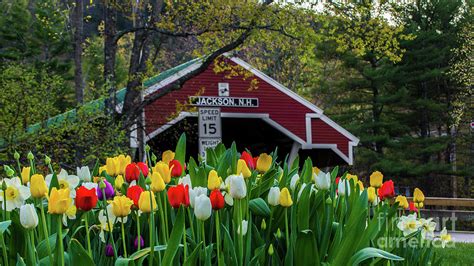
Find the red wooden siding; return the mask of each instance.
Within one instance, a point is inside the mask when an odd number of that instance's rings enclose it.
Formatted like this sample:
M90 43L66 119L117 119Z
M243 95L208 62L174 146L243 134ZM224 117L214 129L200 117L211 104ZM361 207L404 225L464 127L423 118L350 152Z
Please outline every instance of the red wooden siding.
M314 118L310 121L312 121L312 125L311 129L312 135L312 143L317 144L337 144L338 149L342 152L347 156L349 156L349 148L348 144L351 140L346 137L339 132L330 125L318 118Z

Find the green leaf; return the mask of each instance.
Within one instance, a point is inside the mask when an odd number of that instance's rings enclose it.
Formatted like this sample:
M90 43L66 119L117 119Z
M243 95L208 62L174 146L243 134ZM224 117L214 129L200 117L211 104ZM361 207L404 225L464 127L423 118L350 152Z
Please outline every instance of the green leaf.
M197 265L196 260L198 256L200 249L201 251L201 247L203 243L204 242L200 242L195 248L191 254L187 257L184 263L184 265Z
M48 239L44 239L39 243L37 244L36 249L38 256L39 259L41 259L45 257L48 257L48 251L46 241ZM56 244L57 234L55 233L51 235L48 238L50 245L53 258ZM63 238L67 235L68 231L68 229L64 229L66 230L63 230Z
M179 161L183 166L185 165L186 151L186 136L184 132L180 137L176 146L175 153L175 159Z
M369 247L359 250L359 251L353 255L349 261L348 265L359 265L361 262L370 258L381 258L389 260L394 260L399 261L404 260L404 259L398 256L380 249Z
M316 240L314 236L312 231L308 230L304 230L306 231L299 232L297 238L295 245L294 252L294 265L319 265L320 261L318 251L316 244Z
M172 265L173 259L176 254L183 235L184 221L185 216L184 207L180 207L175 221L173 225L173 227L170 238L168 242L168 245L165 251L164 256L162 262L163 265Z
M0 222L0 234L2 234L7 230L10 225L12 221L11 220L7 220L7 221Z
M148 256L150 252L150 247L146 247L136 252L129 256L130 259L135 260L139 259L144 256ZM154 246L154 250L155 252L165 250L167 247L167 245L157 245L159 246Z
M57 176L55 172L53 172L52 178L50 183L49 192L51 192L52 188L56 187L58 190L60 187L59 182Z
M18 254L17 255L17 261L16 266L26 266L26 265L23 258Z
M270 215L270 210L266 202L261 198L258 198L250 200L249 205L250 210L256 215L263 217L269 217Z
M94 263L92 259L84 248L77 239L71 239L70 244L68 252L70 255L71 260L70 261L70 265L94 265Z
M134 260L133 260L129 258L125 258L119 257L115 262L114 266L134 266L135 264Z

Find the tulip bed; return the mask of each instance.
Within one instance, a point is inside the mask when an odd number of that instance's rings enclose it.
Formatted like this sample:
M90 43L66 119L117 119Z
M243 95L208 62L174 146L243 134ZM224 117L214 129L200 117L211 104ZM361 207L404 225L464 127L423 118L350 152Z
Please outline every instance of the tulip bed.
M165 151L159 160L147 148L147 163L132 163L130 157L122 155L107 159L102 167L98 161L92 171L87 167L78 167L76 175L70 175L64 170L56 172L47 156L43 167L39 167L32 153L27 155L29 166L21 167L19 154L15 154L16 166L4 166L5 173L0 194L2 207L0 227L1 263L5 265L143 265L316 265L325 264L338 265L371 264L387 265L387 260L396 265L422 265L439 263L431 245L437 241L445 244L451 239L444 232L439 239L433 236L434 222L420 217L417 208L423 208L424 194L417 189L414 202L409 204L403 196L395 197L392 180L384 181L381 172L374 172L370 178L370 187L366 188L356 176L340 172L337 167L326 173L314 167L310 159L305 160L300 169L298 160L291 166L279 161L275 152L253 158L248 151L239 153L234 145L227 149L222 145L213 150L208 150L206 161L191 158L185 163L186 138L183 134L174 151ZM39 169L47 169L43 174Z

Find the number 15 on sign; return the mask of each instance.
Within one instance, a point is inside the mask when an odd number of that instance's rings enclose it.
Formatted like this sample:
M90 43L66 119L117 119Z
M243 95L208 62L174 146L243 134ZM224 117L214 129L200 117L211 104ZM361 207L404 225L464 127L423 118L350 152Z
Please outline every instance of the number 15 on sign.
M221 125L220 108L205 108L201 107L199 110L198 124L199 126L199 138L221 138Z

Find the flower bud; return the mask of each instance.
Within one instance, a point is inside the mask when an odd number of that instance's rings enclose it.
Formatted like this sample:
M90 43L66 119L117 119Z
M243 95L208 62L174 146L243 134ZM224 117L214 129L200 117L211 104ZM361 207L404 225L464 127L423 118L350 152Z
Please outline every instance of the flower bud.
M272 256L274 253L274 249L272 244L271 243L268 249L268 255Z
M45 159L44 160L45 164L49 165L51 162L51 158L49 156L45 155Z
M17 160L21 159L20 158L20 155L16 150L14 154L14 159Z
M14 170L7 165L4 165L4 169L6 174L8 177L12 177L14 174Z
M147 143L147 145L145 145L145 151L148 152L150 151L150 147Z
M114 252L113 248L111 244L108 244L105 248L105 255L108 257L112 257L114 256Z
M5 180L3 180L2 185L2 190L5 191L6 191L7 187Z
M104 181L102 180L100 180L99 184L99 188L102 190L106 188L106 185Z
M145 180L145 184L147 185L151 185L152 181L150 177L147 177Z
M266 223L264 218L261 223L261 228L262 230L266 230Z
M282 236L282 234L280 229L279 227L276 234L277 238L281 238Z
M331 197L328 197L326 200L326 204L331 205L332 204L332 200Z
M157 156L153 153L152 152L151 157L152 162L156 163L157 159Z
M34 158L34 156L32 152L30 151L27 155L27 159L29 160L33 160Z

